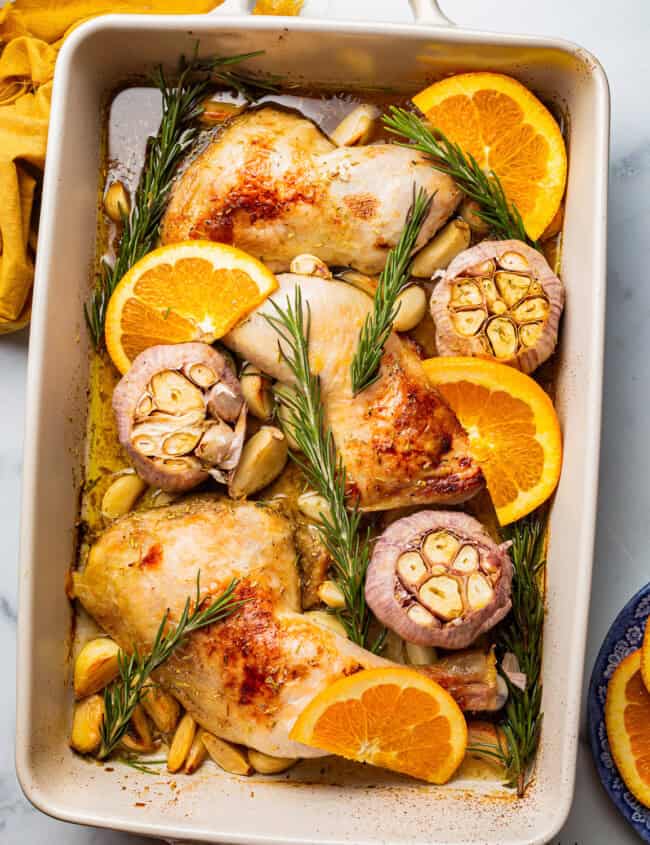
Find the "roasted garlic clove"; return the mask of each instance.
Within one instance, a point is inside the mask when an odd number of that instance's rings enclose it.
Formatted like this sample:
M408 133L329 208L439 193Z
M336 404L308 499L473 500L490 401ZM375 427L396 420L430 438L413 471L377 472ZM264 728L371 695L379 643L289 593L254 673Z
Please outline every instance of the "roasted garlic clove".
M294 274L318 277L325 279L332 279L332 274L328 266L319 257L309 254L302 254L295 257L290 263L290 272Z
M277 774L285 771L294 765L298 760L298 758L292 758L274 757L270 756L251 748L248 751L248 760L256 772L268 775Z
M497 546L476 520L462 513L439 511L421 511L393 522L376 542L367 575L366 586L366 601L378 620L409 643L453 649L465 648L504 617L510 608L512 565L505 546ZM484 565L490 569L489 574L484 574Z
M150 684L144 693L141 702L144 709L153 722L156 727L161 733L166 734L170 733L176 728L180 715L180 705L176 699L156 686Z
M77 703L74 710L70 744L73 749L82 754L92 754L99 749L101 742L101 728L104 717L104 701L102 695L94 694Z
M238 775L247 776L251 774L253 770L248 759L246 752L204 730L200 730L200 737L212 760L221 768L230 773Z
M408 332L415 328L422 320L426 312L427 304L426 294L422 288L417 285L411 285L401 292L397 298L396 303L399 309L393 323L393 329L398 332Z
M446 274L434 289L430 302L431 313L436 329L436 342L438 353L444 355L471 355L495 358L529 373L533 371L551 355L557 342L559 322L564 302L564 289L562 283L549 266L542 254L521 241L485 241L459 255L448 268Z
M189 713L185 713L179 723L176 729L169 751L167 761L167 768L169 772L174 773L180 770L184 763L189 753L193 743L197 729L197 725L194 719Z
M327 520L331 521L332 515L327 499L314 491L309 491L300 495L297 500L298 510L308 519L314 522L318 523L323 521L323 517Z
M350 268L344 268L339 270L335 274L335 278L350 284L365 293L373 299L377 288L377 279Z
M119 672L118 656L120 651L119 646L112 640L107 637L101 637L89 641L81 649L75 661L73 682L75 695L77 699L83 698L101 690L115 679Z
M307 611L304 615L305 617L319 625L333 631L340 636L347 638L347 632L345 628L338 618L333 614L327 611L317 610Z
M186 759L184 769L184 773L189 775L197 771L208 756L207 750L202 740L199 732L195 736Z
M245 401L251 414L262 421L268 421L273 414L274 402L270 379L248 362L242 369L240 376L241 389Z
M104 209L107 215L113 222L118 223L122 222L123 218L129 215L131 206L130 197L125 185L119 181L114 181L108 188L104 196Z
M106 519L114 520L131 511L148 486L137 474L131 472L118 476L107 489L102 499L101 512Z
M500 360L510 360L514 358L517 352L518 345L517 330L512 320L505 316L495 316L489 320L486 325L485 332L489 341L494 357Z
M439 270L446 269L452 260L460 253L468 247L471 239L471 230L465 221L458 219L454 219L443 227L438 234L415 255L410 273L416 278L429 279Z
M480 237L484 237L490 230L490 225L483 220L479 213L481 207L479 203L465 196L458 209L458 214L469 226L473 233Z
M346 147L366 144L370 139L377 122L380 112L376 106L369 104L361 104L352 110L338 125L330 135L330 139L339 147ZM292 269L291 272L300 272Z
M345 598L339 586L334 581L326 580L318 588L318 595L322 602L332 609L339 609L345 607Z
M244 111L247 106L238 105L228 102L224 102L207 97L203 102L199 117L199 121L206 126L215 126L223 123L238 115Z
M288 446L286 438L280 429L270 426L264 426L245 443L240 460L229 487L230 494L234 499L252 495L267 486L278 477L284 468L288 457Z
M434 648L406 642L406 652L408 663L415 666L432 665L436 660L436 652Z
M175 345L151 347L137 357L128 373L119 382L113 396L119 438L139 476L153 486L170 493L189 490L212 476L224 484L230 480L240 458L245 433L246 409L240 385L224 356L207 344L189 343ZM105 513L118 513L120 505L121 487L132 487L135 496L135 481L118 481L114 495L119 503L112 507Z

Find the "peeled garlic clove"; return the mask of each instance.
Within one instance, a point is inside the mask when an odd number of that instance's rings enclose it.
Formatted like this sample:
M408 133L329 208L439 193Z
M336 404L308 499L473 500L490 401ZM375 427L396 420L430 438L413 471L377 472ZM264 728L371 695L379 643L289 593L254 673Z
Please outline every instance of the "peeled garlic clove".
M161 733L166 734L171 733L175 728L178 722L180 715L180 705L176 699L156 686L152 685L146 689L141 700L142 706L157 728Z
M323 517L331 521L331 511L328 503L326 499L314 491L309 491L300 495L297 500L298 508L303 515L314 522L321 522Z
M459 216L467 223L472 231L479 236L484 236L489 232L490 226L482 219L478 213L481 208L479 203L467 197L465 197L458 209Z
M190 751L197 729L197 725L194 719L189 713L185 713L179 723L177 727L169 750L167 762L167 768L169 772L174 773L180 770L184 763Z
M446 269L452 260L460 253L468 247L471 239L471 231L465 220L455 219L443 227L432 240L417 253L414 259L411 270L412 275L417 278L430 279L439 269Z
M339 147L344 147L365 144L370 140L380 112L376 106L368 104L361 104L351 111L338 125L330 135L330 139Z
M246 364L241 371L240 378L242 393L251 414L261 420L265 421L271 418L274 407L274 403L270 379L262 374L260 370L251 364Z
M511 320L504 316L495 316L486 324L486 333L494 356L498 359L512 359L516 355L518 342L517 337L517 329Z
M452 262L443 278L434 289L430 302L431 313L436 329L436 345L439 354L490 356L530 373L551 355L557 342L559 322L564 303L564 289L562 283L549 266L543 255L522 242L512 241L485 241L462 253ZM463 292L467 291L472 300L476 299L476 289L466 288L468 277L476 279L482 299L477 307L464 305ZM485 309L494 319L481 319Z
M104 196L104 208L106 213L111 220L116 223L120 223L124 217L129 216L131 205L129 193L123 183L119 181L114 181L108 188Z
M136 737L134 744L130 746L132 750L137 750L143 753L146 753L154 749L154 745L150 727L146 714L141 704L137 704L134 710L130 722L130 726Z
M317 592L321 601L329 607L335 609L340 609L345 607L345 598L339 586L334 581L326 580L319 587Z
M253 770L248 759L246 752L202 729L200 735L201 739L211 758L216 764L229 773L245 776L251 775Z
M198 770L208 755L206 747L203 743L199 733L197 733L194 738L186 759L184 769L184 773L189 775Z
M318 610L315 610L304 613L305 617L319 625L333 631L337 634L346 638L347 638L347 632L344 626L336 616L326 611Z
M88 641L81 649L75 661L73 685L76 699L83 698L101 690L115 679L119 672L118 655L120 650L118 644L105 636Z
M328 266L319 257L309 254L302 254L295 257L290 264L290 272L294 274L318 277L325 279L332 279L332 274Z
M211 466L221 465L230 452L235 437L235 433L232 428L222 421L218 420L209 424L206 428L200 441L195 450L196 456L202 461Z
M423 289L416 285L411 285L401 292L397 298L396 303L399 309L393 324L393 329L398 332L406 332L415 328L422 320L426 312L427 304L426 295Z
M104 705L103 696L95 694L83 699L75 705L73 719L70 744L73 749L82 754L92 754L99 749L101 742L101 728L104 716Z
M489 535L475 519L459 512L422 510L393 522L376 541L367 573L365 596L368 606L380 622L409 643L419 646L437 646L447 649L467 648L476 638L499 622L509 612L512 575L512 565L505 546L497 546ZM489 575L483 575L481 570L489 565Z
M244 402L241 386L224 380L214 385L208 393L208 410L213 417L221 419L228 422L235 422L241 413Z
M286 771L298 761L298 758L293 758L273 757L262 753L253 749L248 749L248 760L256 772L269 775L276 774Z
M118 477L107 489L102 499L101 512L106 519L116 519L131 511L148 486L136 473L128 473Z
M269 426L264 426L245 443L238 466L230 483L229 488L230 494L234 499L252 495L267 486L278 477L284 468L288 457L288 445L284 434L277 428Z

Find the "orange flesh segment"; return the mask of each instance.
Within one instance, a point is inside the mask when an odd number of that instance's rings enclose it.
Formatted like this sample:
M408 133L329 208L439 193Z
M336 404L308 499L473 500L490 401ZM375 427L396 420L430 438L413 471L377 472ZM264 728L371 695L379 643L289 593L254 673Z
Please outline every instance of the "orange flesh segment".
M644 637L641 652L641 667L642 677L646 688L650 693L650 615L646 622Z
M338 681L318 695L302 713L291 733L291 738L346 758L365 762L434 783L443 783L451 777L463 758L467 739L467 728L463 714L448 693L432 681L406 669L381 669L364 671Z

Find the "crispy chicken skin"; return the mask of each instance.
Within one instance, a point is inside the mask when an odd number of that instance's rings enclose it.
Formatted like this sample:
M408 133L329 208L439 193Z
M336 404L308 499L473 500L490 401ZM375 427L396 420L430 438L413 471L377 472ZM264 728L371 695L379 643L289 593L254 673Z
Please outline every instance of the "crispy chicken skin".
M291 522L269 508L203 493L167 507L133 513L111 526L92 547L84 574L75 576L75 594L89 613L126 650L150 651L162 615L169 608L171 622L178 620L187 597L195 595L198 572L203 596L220 593L235 576L241 580L236 593L247 601L243 608L225 621L197 632L156 672L156 680L176 697L200 724L218 736L276 756L320 757L322 753L289 740L288 734L297 716L315 694L337 679L361 669L389 664L301 614L298 575Z
M427 380L418 357L408 342L393 334L386 345L378 381L355 397L351 394L350 363L357 345L359 332L371 304L370 297L352 286L341 282L291 274L280 274L280 289L271 298L283 307L288 297L293 302L295 285L300 286L305 307L309 306L311 318L309 347L312 372L319 373L327 424L332 430L338 451L345 464L351 494L358 496L360 508L369 511L424 504L454 504L468 499L484 486L482 473L469 454L467 437L456 417ZM280 381L291 383L291 373L278 354L278 335L263 316L274 312L268 302L224 339L234 351Z
M274 271L288 270L291 259L302 253L315 253L329 265L350 265L365 273L377 273L383 268L388 250L397 243L416 185L435 195L430 212L420 232L417 247L423 246L449 217L461 198L452 179L434 170L422 154L396 145L378 144L337 149L308 118L269 106L247 112L229 125L186 170L176 183L161 229L163 244L188 239L206 239L233 244L261 259Z

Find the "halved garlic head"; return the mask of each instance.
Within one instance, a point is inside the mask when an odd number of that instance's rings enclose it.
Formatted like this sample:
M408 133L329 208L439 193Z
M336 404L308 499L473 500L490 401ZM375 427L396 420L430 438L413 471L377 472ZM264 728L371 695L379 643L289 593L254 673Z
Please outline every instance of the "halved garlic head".
M368 570L366 585L366 601L379 621L410 643L452 649L465 648L504 617L510 608L512 565L505 546L498 546L475 519L462 513L439 511L421 511L392 523L377 541Z
M520 241L485 241L457 256L433 292L430 302L431 313L436 327L436 341L439 355L470 355L493 358L516 367L527 373L532 372L551 355L556 346L559 322L564 303L564 288L561 281L552 271L542 254Z
M211 475L223 483L230 479L240 459L245 431L246 407L240 385L224 356L208 345L200 342L174 345L151 347L137 357L114 391L113 404L118 426L118 436L138 474L146 482L167 492L176 492L191 489Z

